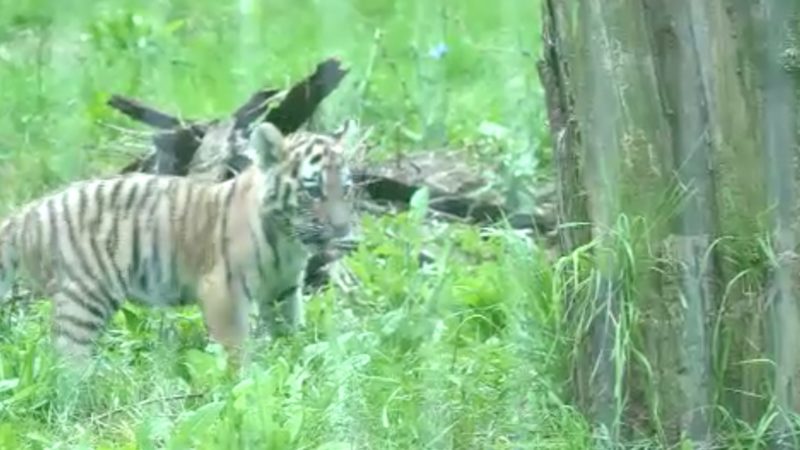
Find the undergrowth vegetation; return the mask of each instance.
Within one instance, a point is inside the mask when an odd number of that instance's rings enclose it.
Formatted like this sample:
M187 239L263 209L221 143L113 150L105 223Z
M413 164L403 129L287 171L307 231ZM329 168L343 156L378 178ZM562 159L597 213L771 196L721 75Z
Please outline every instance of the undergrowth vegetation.
M420 191L411 210L395 216L363 219L364 245L346 260L356 282L354 288L332 287L308 298L309 327L299 335L259 346L245 375L234 380L227 375L221 349L208 342L197 307L153 311L128 305L118 313L98 344L98 358L88 378L73 386L62 385L49 344L50 303L42 301L6 304L0 317L0 448L255 448L259 449L586 448L590 432L582 418L562 401L568 345L560 327L560 290L571 281L540 245L505 229L482 231L462 225L434 225L425 220L425 193ZM104 105L112 92L137 97L173 113L195 118L213 117L230 110L256 89L269 85L283 87L308 74L323 57L338 56L351 71L338 90L325 101L313 125L323 128L352 116L373 127L374 159L417 149L458 148L497 167L498 183L510 191L543 176L549 157L540 89L534 70L539 38L537 3L518 0L447 2L373 0L163 1L78 0L65 4L50 0L0 1L0 213L69 181L114 171L144 149L143 130ZM435 262L422 265L416 256L423 247L435 255Z

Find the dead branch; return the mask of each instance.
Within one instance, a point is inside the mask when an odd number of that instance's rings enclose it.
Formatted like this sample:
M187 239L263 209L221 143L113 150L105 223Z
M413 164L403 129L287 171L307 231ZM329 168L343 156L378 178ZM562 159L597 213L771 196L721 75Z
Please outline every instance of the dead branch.
M318 65L316 71L309 77L291 88L279 106L267 113L265 120L274 124L285 134L293 133L311 116L323 99L337 87L348 71L341 68L341 62L335 58L331 58Z
M181 126L181 120L171 115L161 112L138 101L130 98L115 94L108 100L107 105L119 111L137 121L142 122L153 127L163 129L171 129Z
M161 130L152 136L153 152L124 166L121 173L140 172L180 175L192 175L192 167L203 168L204 173L216 174L224 179L232 175L232 171L226 169L238 156L240 139L259 117L274 124L285 134L290 134L300 128L311 116L319 105L339 84L348 71L341 68L340 60L331 57L317 65L315 72L291 87L274 108L270 109L272 101L279 97L279 89L260 89L227 117L203 121L192 119L179 119L136 100L114 94L107 104L130 118ZM211 141L206 141L207 135L212 135ZM202 147L206 151L197 154Z

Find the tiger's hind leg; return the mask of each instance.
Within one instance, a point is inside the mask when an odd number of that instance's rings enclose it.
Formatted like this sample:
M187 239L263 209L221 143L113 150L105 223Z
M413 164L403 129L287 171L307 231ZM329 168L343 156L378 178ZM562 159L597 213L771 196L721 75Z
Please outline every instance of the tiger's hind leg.
M99 288L87 289L85 285L67 283L60 286L51 296L54 306L52 326L52 336L56 359L61 369L56 377L57 389L56 403L58 408L68 412L80 407L90 397L91 385L85 384L94 372L91 358L96 340L105 328L108 322L121 303L108 293L102 294L105 290Z
M53 328L54 345L59 358L64 359L66 364L79 366L84 365L90 359L96 339L102 333L110 319L119 307L122 301L101 289L89 289L78 283L68 283L61 286L52 296L54 305Z

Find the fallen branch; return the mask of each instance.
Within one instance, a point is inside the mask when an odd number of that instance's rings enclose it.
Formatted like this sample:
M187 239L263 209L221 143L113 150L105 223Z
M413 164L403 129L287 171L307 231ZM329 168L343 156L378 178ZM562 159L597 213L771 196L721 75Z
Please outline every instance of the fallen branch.
M341 68L341 62L335 58L331 58L319 64L313 74L290 89L281 103L274 109L267 113L265 121L272 123L285 134L294 132L311 117L317 107L340 83L348 71Z
M192 119L180 119L137 100L114 94L106 104L132 119L161 130L153 135L153 150L150 154L133 161L122 168L121 173L140 172L179 175L191 175L191 166L204 167L216 165L226 166L230 160L234 160L241 149L237 147L237 136L245 135L255 121L260 117L272 123L287 135L299 129L312 115L321 102L337 87L348 71L342 68L339 59L330 58L317 65L314 73L292 86L274 107L270 109L273 100L279 97L280 90L274 89L264 89L256 92L226 118L219 118L203 121ZM201 161L196 161L196 154L208 134L214 135L214 140L230 143L220 147L215 141L211 152L202 155ZM227 177L233 175L225 170L210 170Z
M156 128L165 129L169 129L178 127L182 125L181 121L177 118L171 115L164 113L133 99L119 95L112 95L107 104L133 119Z
M235 124L235 128L246 128L254 121L264 113L268 107L268 101L276 96L280 91L276 89L269 89L267 90L260 90L255 93L242 105L233 113Z

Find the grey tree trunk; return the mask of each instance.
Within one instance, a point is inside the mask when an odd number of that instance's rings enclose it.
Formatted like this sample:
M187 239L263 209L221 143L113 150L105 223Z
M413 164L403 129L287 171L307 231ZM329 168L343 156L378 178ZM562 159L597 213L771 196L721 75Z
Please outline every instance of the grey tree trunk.
M762 117L766 169L768 205L773 208L770 220L772 247L774 251L768 295L771 305L770 328L772 332L772 358L775 362L774 399L780 415L774 426L774 447L792 449L800 447L796 434L792 428L791 414L800 411L800 360L797 346L800 341L800 315L798 310L797 279L798 271L795 230L798 217L795 177L795 160L798 146L796 109L799 45L797 32L800 10L796 1L773 1L763 6L762 13L764 20L763 45L759 60L762 65L763 112ZM794 74L791 66L792 48L794 52ZM786 34L794 26L794 36Z
M578 325L574 370L574 399L615 442L628 437L656 434L666 446L687 439L698 448L720 445L719 436L735 419L754 424L773 411L781 418L772 422L775 445L796 448L790 415L800 409L800 357L797 353L800 325L795 229L800 223L797 191L798 118L796 113L800 72L800 3L795 0L543 0L544 52L538 68L546 90L560 186L562 251L570 252L594 239L595 266L591 276L593 289L568 289L569 323ZM563 225L590 222L585 228Z

